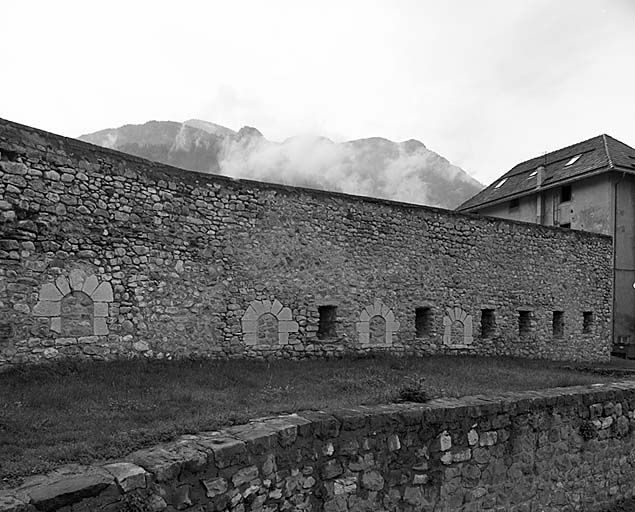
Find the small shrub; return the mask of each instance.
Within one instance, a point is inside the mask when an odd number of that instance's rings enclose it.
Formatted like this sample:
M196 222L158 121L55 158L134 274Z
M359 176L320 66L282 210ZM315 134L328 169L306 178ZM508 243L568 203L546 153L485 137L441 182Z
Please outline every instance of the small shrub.
M590 440L596 437L597 433L597 428L594 423L590 421L587 421L582 423L579 429L580 434L582 438L586 441Z
M424 385L425 378L420 378L414 377L406 380L406 382L398 389L398 397L400 401L416 402L421 403L430 400L432 397Z

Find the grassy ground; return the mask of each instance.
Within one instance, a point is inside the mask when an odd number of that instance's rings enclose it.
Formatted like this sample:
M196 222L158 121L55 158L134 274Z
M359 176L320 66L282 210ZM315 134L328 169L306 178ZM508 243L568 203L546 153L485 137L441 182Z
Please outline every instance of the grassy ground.
M505 358L452 357L407 358L383 358L269 363L242 361L214 362L158 362L131 361L111 363L72 364L43 368L31 367L0 374L0 488L15 484L21 476L46 471L60 464L118 457L141 447L173 438L179 434L214 429L264 415L310 409L336 408L359 404L384 403L397 400L403 385L424 379L423 386L430 396L459 396L471 394L575 385L617 380L615 376L594 374L565 368L556 363Z

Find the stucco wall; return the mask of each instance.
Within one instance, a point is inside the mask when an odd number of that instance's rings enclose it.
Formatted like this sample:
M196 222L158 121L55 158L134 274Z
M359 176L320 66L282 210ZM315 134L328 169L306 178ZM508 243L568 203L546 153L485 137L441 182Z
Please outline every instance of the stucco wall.
M425 404L388 405L321 412L315 411L264 419L220 431L184 436L173 442L133 453L124 459L91 466L66 466L46 475L28 478L20 488L0 492L0 512L55 511L203 511L276 511L381 512L502 510L512 512L532 510L547 512L613 510L618 501L633 496L635 469L635 386L634 382L587 388L570 388L431 401Z
M611 305L611 240L607 237L460 214L445 210L187 172L18 125L0 121L0 366L72 357L105 359L141 355L148 357L311 357L356 352L508 354L561 359L607 359ZM319 337L319 307L337 306L335 336ZM484 338L480 329L482 309L494 310L495 328ZM552 311L564 311L565 327L563 337L552 336ZM430 324L416 335L416 309L428 307ZM519 336L519 309L529 312L528 333ZM592 329L583 333L583 312L593 313Z
M633 286L635 282L635 179L629 175L615 175L612 186L617 188L613 214L616 220L615 275L615 340L619 342L635 343L635 290Z

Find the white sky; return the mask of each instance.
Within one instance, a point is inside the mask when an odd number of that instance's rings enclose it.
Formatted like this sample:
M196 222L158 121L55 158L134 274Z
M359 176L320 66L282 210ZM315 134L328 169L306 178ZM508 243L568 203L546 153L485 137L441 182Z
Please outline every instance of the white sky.
M309 132L339 140L380 136L399 141L415 137L486 184L521 161L605 132L635 147L635 0L336 0L113 1L3 0L1 8L0 47L0 117L69 136L155 119L181 121L197 117L236 129L244 125L256 126L271 141Z

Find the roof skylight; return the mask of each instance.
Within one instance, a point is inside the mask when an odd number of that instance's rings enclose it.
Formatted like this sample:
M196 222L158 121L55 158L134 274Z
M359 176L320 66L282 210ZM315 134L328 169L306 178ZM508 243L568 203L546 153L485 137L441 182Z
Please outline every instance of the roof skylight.
M531 179L533 177L537 175L537 170L533 170L529 175L527 179Z
M565 165L565 167L573 164L583 155L579 154L570 159Z
M507 180L507 178L504 178L497 183L494 188L497 189L501 187Z

